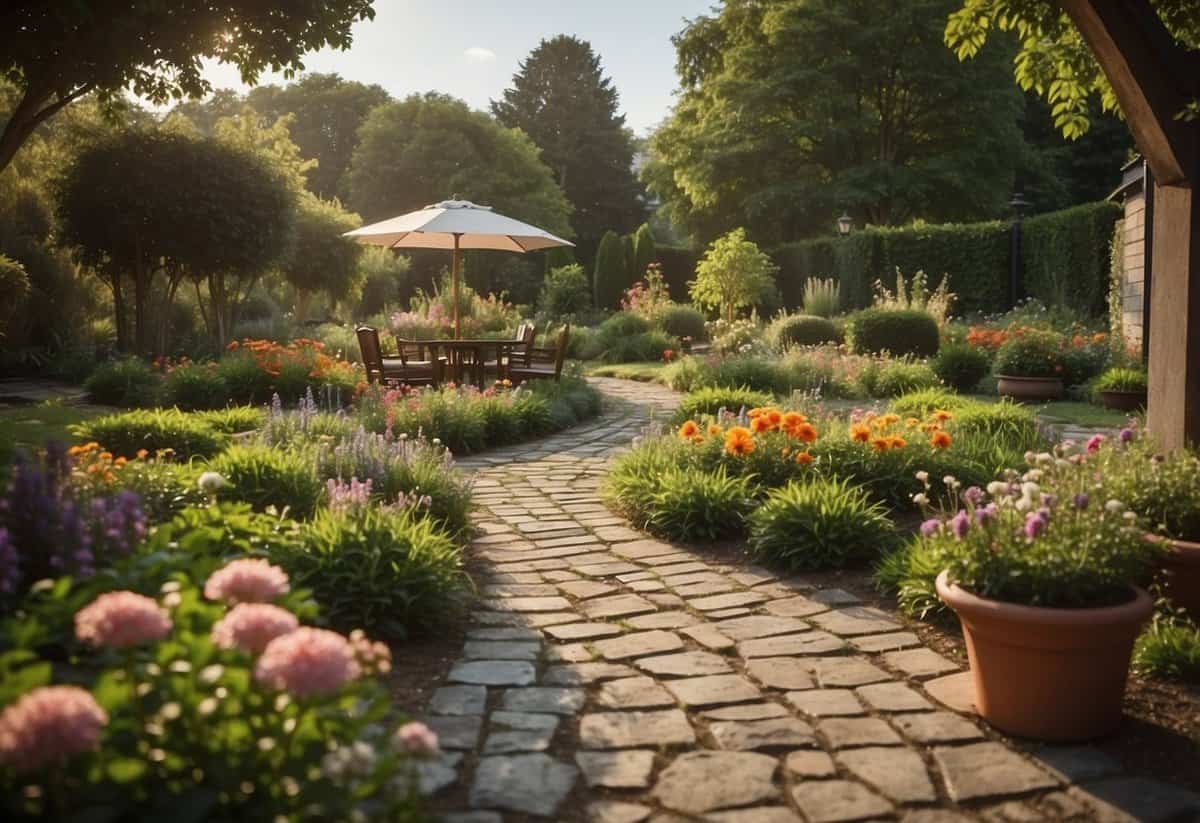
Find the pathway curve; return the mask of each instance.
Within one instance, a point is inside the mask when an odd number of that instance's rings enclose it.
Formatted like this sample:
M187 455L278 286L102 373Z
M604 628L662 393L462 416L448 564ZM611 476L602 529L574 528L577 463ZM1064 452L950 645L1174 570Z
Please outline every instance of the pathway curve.
M949 708L960 698L963 675L956 664L927 648L890 613L860 605L855 595L746 565L716 565L700 553L646 537L604 507L598 493L608 459L627 446L654 413L665 418L678 397L660 386L597 379L609 402L598 420L539 442L461 461L475 475L481 535L472 548L481 567L479 603L460 658L430 702L428 717L449 755L424 769L423 780L450 823L540 820L671 823L687 820L769 823L897 818L934 823L962 820L1180 820L1200 812L1200 797L1163 783L1121 776L1115 763L1093 749L1073 746L1019 752L970 716Z

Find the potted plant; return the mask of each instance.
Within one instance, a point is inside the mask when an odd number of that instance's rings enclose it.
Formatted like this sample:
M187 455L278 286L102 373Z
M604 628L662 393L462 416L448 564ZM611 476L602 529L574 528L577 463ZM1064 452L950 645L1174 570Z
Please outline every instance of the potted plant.
M1104 735L1118 726L1133 642L1154 608L1150 595L1136 584L1145 579L1161 547L1145 541L1139 519L1122 501L1099 494L1088 456L1060 454L1031 457L1039 466L1020 476L1014 471L982 490L975 486L960 492L951 483L950 516L930 517L920 529L932 556L943 569L936 581L937 595L959 615L967 648L979 715L998 728L1014 735L1054 741L1084 740Z
M1105 472L1113 477L1111 489L1144 519L1151 530L1150 539L1165 542L1168 547L1161 560L1165 593L1174 605L1185 610L1193 619L1200 620L1200 458L1194 452L1182 449L1166 454L1158 453L1150 440L1139 437L1135 429L1122 429L1119 439L1129 444L1126 449L1108 452L1110 465Z
M1104 407L1120 411L1134 412L1145 407L1147 399L1147 376L1145 370L1140 368L1131 368L1115 367L1107 370L1096 381L1094 390L1100 402Z
M999 394L1020 402L1038 402L1060 399L1063 395L1063 353L1066 342L1062 336L1054 332L1035 329L1021 329L1011 335L998 349L994 364L994 372L997 378Z

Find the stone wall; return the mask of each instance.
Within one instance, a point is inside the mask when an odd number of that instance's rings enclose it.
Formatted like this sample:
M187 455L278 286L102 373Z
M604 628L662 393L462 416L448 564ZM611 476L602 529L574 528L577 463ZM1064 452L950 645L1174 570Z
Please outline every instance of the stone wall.
M1122 271L1121 280L1121 323L1124 336L1128 343L1141 349L1143 327L1145 256L1144 240L1145 228L1145 193L1140 189L1129 194L1124 202Z

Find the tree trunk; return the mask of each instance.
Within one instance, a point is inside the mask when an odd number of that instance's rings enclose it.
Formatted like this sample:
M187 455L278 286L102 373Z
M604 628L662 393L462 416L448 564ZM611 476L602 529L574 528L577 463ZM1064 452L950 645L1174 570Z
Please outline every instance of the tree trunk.
M135 239L134 296L134 343L137 354L144 355L149 353L149 337L148 320L146 316L146 305L148 298L150 275L140 253L140 243Z
M312 291L297 289L296 296L295 318L296 324L303 324L307 319L314 295Z
M17 152L40 124L74 100L90 91L93 86L86 84L48 105L43 106L53 95L53 89L31 82L27 87L21 99L10 115L0 136L0 172L4 171L13 160Z
M110 276L110 288L113 294L114 314L118 350L126 354L129 350L129 343L120 274L114 272Z

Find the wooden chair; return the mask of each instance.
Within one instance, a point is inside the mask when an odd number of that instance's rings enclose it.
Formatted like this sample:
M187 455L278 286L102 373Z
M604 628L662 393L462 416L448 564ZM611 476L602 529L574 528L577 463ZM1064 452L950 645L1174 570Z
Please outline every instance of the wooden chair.
M507 362L502 362L505 358L505 354L499 354L497 359L484 361L484 376L501 377L506 366L514 362L527 366L530 358L530 351L536 336L536 326L529 322L523 322L517 329L512 339L517 345L506 346Z
M525 380L548 379L560 380L564 360L569 338L569 324L565 324L558 335L557 345L552 348L529 346L528 355L524 364L510 362L507 371L509 379L518 383Z
M409 385L438 385L440 376L440 364L437 360L410 359L409 354L423 354L424 346L417 346L414 351L410 341L398 342L398 358L383 357L378 332L373 327L361 326L356 328L362 358L369 382L396 382Z

